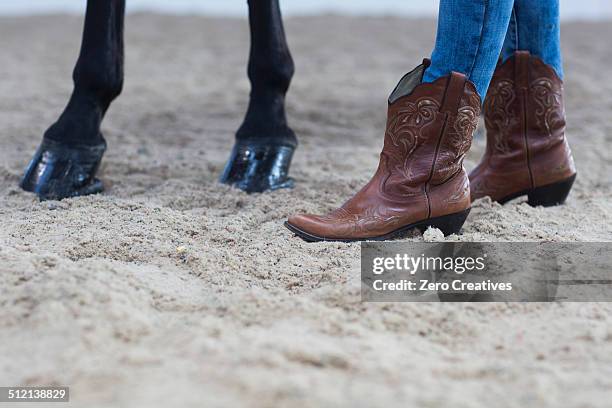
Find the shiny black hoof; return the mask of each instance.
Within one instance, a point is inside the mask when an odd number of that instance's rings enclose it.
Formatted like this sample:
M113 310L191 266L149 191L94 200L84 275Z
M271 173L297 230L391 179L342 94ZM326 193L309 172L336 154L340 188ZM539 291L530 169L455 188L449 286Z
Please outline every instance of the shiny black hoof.
M238 141L234 147L228 162L220 179L221 183L232 185L248 193L255 193L293 187L294 181L288 177L289 170L295 147L284 145L272 145L269 141L265 143L248 141Z
M60 200L65 198L99 193L103 191L103 184L95 176L106 148L106 142L92 146L66 144L50 140L44 139L42 143L29 164L20 185L26 191L36 193L41 200Z

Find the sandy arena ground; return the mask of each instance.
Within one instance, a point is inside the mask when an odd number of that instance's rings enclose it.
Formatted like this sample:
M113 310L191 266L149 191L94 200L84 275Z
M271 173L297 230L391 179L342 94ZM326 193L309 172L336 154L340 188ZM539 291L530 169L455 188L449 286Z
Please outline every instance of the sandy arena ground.
M286 24L297 71L288 100L288 116L301 142L292 170L298 186L292 191L250 196L216 183L245 110L249 86L245 73L249 26L242 20L134 15L128 16L126 86L123 96L113 105L103 127L109 146L100 175L108 187L104 195L42 203L16 186L45 129L57 118L71 91L71 72L80 43L80 17L34 17L0 20L0 385L70 384L74 407L330 406L513 407L609 407L612 387L612 305L603 303L555 304L362 304L359 299L359 246L333 243L306 244L281 226L288 215L298 211L326 211L340 204L372 175L382 143L386 97L399 78L430 52L436 30L434 21L383 18L314 17L289 19ZM554 209L531 208L520 200L503 207L485 200L477 202L459 240L610 241L612 220L612 84L611 23L571 23L563 26L569 135L580 174L568 204ZM484 140L479 134L466 164L471 169L483 151Z

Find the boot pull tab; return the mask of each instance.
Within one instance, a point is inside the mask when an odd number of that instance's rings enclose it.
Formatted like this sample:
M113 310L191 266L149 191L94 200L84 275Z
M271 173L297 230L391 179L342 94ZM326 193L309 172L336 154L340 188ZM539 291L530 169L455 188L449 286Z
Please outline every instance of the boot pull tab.
M529 85L529 69L530 53L527 51L516 51L515 54L515 82L519 89L528 89Z
M458 111L460 102L464 92L465 85L467 81L467 78L464 74L452 71L449 77L446 88L443 101L441 107L441 112L451 115L455 114Z

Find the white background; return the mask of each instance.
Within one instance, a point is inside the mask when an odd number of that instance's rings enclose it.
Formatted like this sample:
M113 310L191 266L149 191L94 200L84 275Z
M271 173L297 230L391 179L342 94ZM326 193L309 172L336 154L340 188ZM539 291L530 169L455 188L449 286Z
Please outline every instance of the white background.
M434 15L437 9L438 1L434 0L280 0L284 14L291 15L310 14L326 12L361 14ZM218 15L241 16L246 16L246 0L127 0L129 11L159 11L177 13L201 13ZM87 0L0 0L0 14L22 14L56 12L82 13ZM607 19L612 18L612 0L561 0L562 14L563 19Z

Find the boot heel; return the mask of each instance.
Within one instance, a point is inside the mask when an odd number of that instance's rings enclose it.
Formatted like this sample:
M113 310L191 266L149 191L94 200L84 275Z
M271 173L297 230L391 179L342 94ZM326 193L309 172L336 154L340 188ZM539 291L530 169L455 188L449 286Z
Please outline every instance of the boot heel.
M575 174L567 179L560 182L536 188L532 190L528 193L528 204L532 206L541 206L548 207L563 204L568 196L577 174Z
M445 237L454 234L459 234L464 223L469 215L470 209L469 208L466 210L461 212L439 217L433 218L426 221L421 229L423 232L429 227L436 228L442 231Z

